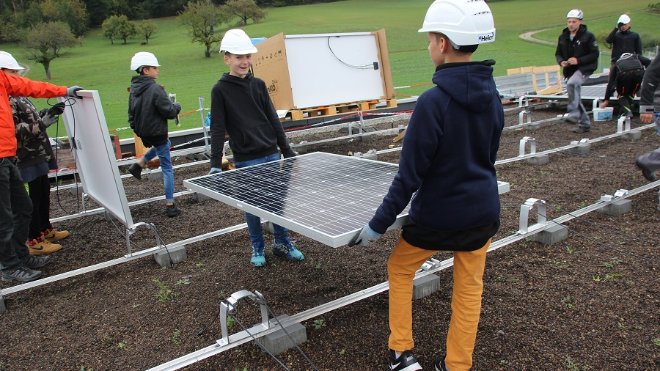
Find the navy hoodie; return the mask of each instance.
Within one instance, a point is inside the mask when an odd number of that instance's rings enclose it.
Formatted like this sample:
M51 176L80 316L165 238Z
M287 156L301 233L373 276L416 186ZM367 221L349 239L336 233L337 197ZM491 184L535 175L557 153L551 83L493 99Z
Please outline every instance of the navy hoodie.
M445 64L437 68L432 80L437 86L427 91L420 96L407 128L399 163L399 168L386 196L368 225L375 231L383 234L412 198L409 216L412 223L436 231L462 231L499 222L500 205L496 173L494 165L504 122L503 108L492 75L494 61Z

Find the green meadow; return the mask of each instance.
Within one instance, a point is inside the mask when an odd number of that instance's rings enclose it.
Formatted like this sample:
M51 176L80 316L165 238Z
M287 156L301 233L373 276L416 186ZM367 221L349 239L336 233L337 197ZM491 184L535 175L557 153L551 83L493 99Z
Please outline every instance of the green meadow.
M100 92L104 111L109 128L122 128L127 126L126 117L129 80L135 73L129 70L130 57L136 52L145 50L155 53L162 67L159 82L171 93L175 93L183 108L181 129L199 127L198 99L203 96L206 109L210 104L210 90L221 74L227 71L219 54L215 52L211 58L204 58L204 46L190 41L189 31L174 18L155 19L158 28L148 45L141 45L141 39L129 40L128 44L112 43L101 35L100 30L93 30L86 35L79 46L65 50L64 55L51 63L52 83L66 85L76 84ZM267 17L259 24L250 24L244 28L251 37L268 37L281 32L288 34L370 31L385 28L387 36L392 76L396 87L427 83L434 71L426 51L426 35L417 32L421 25L430 0L348 0L331 3L267 9ZM497 60L496 75L506 74L506 69L521 66L555 64L554 47L522 41L518 35L524 32L541 30L535 37L554 43L565 24L565 14L577 3L563 0L509 0L489 2L494 14L497 31L496 43L482 45L475 54L474 59L493 59ZM614 27L619 15L625 12L632 16L634 30L648 38L660 36L660 15L645 12L650 0L607 1L599 0L583 0L578 3L585 13L585 23L597 36L606 34ZM18 44L2 44L0 49L11 52L20 61L32 67L28 77L37 80L45 80L45 74L41 65L26 60L24 50ZM418 94L429 86L396 89L397 97L406 97ZM324 77L320 70L317 86L322 90ZM601 67L609 65L609 55L603 55ZM128 130L118 132L123 137L132 137L132 132ZM604 45L600 45L604 54L610 52ZM39 100L37 105L46 106L45 100ZM309 63L315 63L313 55L309 55ZM222 33L232 25L223 25Z

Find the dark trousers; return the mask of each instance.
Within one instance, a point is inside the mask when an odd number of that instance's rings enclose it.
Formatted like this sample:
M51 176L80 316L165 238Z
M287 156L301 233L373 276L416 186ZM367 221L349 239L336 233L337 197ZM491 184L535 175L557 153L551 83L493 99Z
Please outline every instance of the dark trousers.
M15 158L0 158L0 262L3 266L3 269L15 267L21 263L21 259L28 256L28 250L26 245L31 217L32 209L32 204L26 190L18 169L15 163Z
M617 75L616 87L620 109L619 115L633 116L632 111L632 104L635 96L641 84L643 76L643 73L637 72L624 72Z
M29 195L32 202L33 208L32 216L29 229L29 238L30 240L38 238L42 232L50 228L51 224L49 219L50 203L50 182L47 174L42 176L41 176L28 183Z

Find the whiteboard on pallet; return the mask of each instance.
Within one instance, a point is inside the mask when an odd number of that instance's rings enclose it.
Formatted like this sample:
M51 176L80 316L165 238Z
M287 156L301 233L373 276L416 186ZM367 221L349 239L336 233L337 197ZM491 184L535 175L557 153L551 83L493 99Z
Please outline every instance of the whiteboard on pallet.
M59 98L68 105L63 114L64 122L69 138L84 192L122 222L130 230L134 225L119 172L111 139L109 134L98 91L94 90L82 90L77 93L83 99L65 98Z
M299 35L287 35L285 41L289 72L293 97L296 107L313 107L369 100L379 100L386 96L381 73L383 67L379 57L379 51L376 33L354 33Z

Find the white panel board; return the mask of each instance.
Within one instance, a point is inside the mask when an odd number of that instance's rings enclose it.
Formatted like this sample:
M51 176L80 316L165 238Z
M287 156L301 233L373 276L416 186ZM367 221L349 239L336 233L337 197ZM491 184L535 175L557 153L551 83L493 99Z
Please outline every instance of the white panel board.
M289 72L294 105L298 108L312 107L359 101L382 99L385 95L380 69L382 69L377 42L377 35L370 33L353 33L349 34L292 35L286 37L285 41ZM374 62L378 65L378 70L374 70Z
M98 91L94 90L83 90L78 93L83 99L59 99L73 105L66 108L63 115L65 125L72 146L78 172L85 193L101 205L109 212L125 224L128 229L133 227L133 222L119 172L112 143L108 131Z

